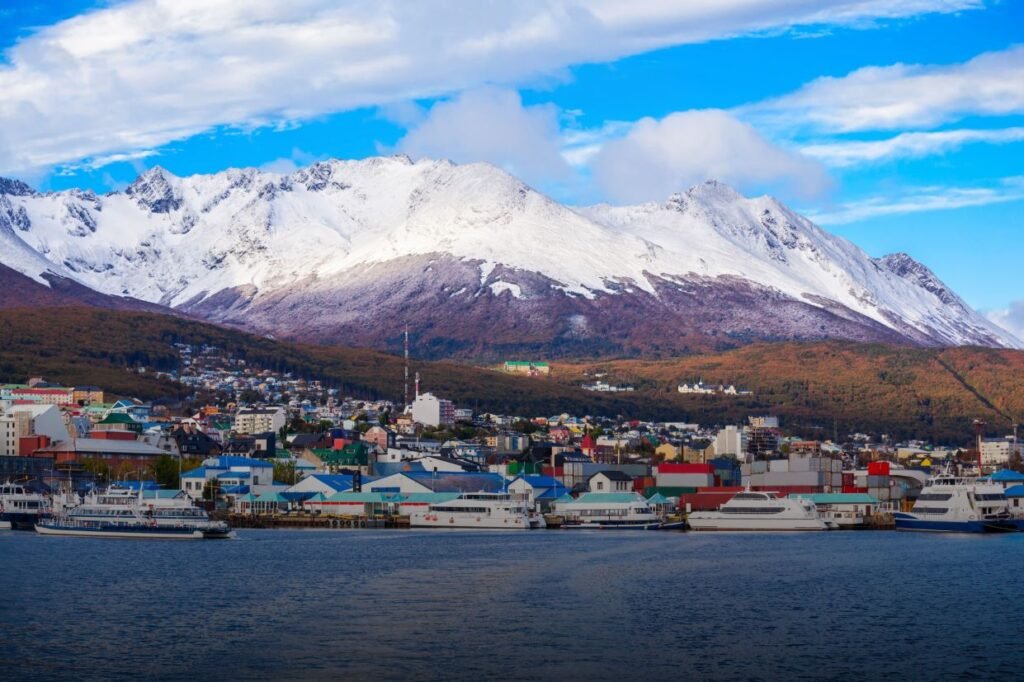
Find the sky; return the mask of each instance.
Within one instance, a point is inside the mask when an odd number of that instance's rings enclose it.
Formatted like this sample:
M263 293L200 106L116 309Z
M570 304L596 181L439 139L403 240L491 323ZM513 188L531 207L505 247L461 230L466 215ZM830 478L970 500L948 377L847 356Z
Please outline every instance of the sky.
M143 170L157 164L181 176L244 165L285 173L326 157L357 158L385 154L495 163L566 204L658 202L707 178L726 182L747 195L771 194L875 256L903 250L930 267L969 303L1024 338L1024 233L1024 0L613 0L423 1L249 0L244 3L209 0L0 0L0 175L22 179L43 191L81 187L103 192L121 189Z

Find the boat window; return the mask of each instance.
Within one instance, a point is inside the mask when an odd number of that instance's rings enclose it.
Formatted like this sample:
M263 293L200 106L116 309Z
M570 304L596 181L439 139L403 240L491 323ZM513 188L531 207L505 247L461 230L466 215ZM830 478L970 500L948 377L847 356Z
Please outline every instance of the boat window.
M785 507L738 507L725 505L719 509L722 513L737 514L777 514L785 511Z
M917 499L921 501L946 501L952 498L952 493L925 493L919 495Z
M945 514L949 512L948 508L942 507L919 507L915 505L913 509L913 513L918 514Z

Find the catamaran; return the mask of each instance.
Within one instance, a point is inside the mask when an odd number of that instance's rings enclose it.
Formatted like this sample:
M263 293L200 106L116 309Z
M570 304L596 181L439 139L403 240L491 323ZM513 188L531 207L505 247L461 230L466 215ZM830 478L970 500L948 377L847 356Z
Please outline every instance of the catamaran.
M594 492L584 494L576 500L569 499L557 502L555 506L558 514L563 517L562 529L658 530L663 526L663 519L656 513L647 500L637 493L603 493Z
M947 472L930 478L916 500L910 512L896 512L894 517L897 530L982 533L987 532L1007 532L1019 530L1019 523L1012 517L1002 486L989 482L982 482L975 478L958 476Z
M195 507L190 499L182 492L165 497L159 493L166 491L135 491L120 487L112 487L104 491L90 494L82 503L68 507L61 513L48 520L41 520L35 524L35 531L42 535L55 535L97 537L166 539L216 539L232 537L233 533L227 523L210 520L204 509Z
M690 528L696 531L817 531L830 529L830 525L822 519L813 502L802 498L780 498L776 493L746 490L738 493L715 511L696 512L690 513L687 520Z
M466 493L455 499L431 504L423 511L413 512L410 516L410 527L439 528L463 528L521 530L542 527L543 519L528 509L528 496L514 493L502 492L496 493L478 492Z

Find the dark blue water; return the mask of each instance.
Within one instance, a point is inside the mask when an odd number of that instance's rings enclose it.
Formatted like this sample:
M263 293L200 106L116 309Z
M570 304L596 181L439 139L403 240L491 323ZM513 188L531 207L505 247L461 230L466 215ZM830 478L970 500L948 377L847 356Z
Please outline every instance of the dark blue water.
M0 531L0 678L5 679L432 679L441 680L796 679L1006 679L1018 677L1023 662L1024 534L982 537L901 534L881 532L764 535L539 531L507 534L389 531L242 531L234 541L186 542L52 538Z

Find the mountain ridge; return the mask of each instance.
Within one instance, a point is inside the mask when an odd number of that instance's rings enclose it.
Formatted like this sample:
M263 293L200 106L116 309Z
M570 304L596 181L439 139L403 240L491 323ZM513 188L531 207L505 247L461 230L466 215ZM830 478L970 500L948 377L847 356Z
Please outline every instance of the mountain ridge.
M284 175L246 168L181 178L156 165L122 191L101 195L79 189L41 194L16 181L0 182L0 262L46 286L46 272L106 294L133 298L278 337L394 349L399 329L408 324L435 358L450 354L481 357L530 352L553 356L604 354L658 355L728 347L756 340L839 338L930 346L962 345L1019 346L1021 342L971 309L928 268L902 253L874 259L849 242L825 231L770 197L745 198L721 183L708 181L659 202L630 206L566 207L492 165L377 157L358 161L329 160Z

